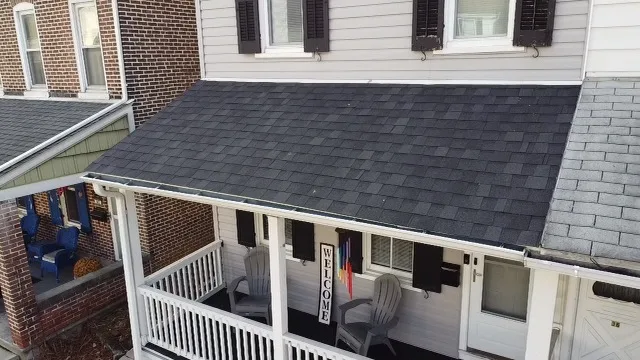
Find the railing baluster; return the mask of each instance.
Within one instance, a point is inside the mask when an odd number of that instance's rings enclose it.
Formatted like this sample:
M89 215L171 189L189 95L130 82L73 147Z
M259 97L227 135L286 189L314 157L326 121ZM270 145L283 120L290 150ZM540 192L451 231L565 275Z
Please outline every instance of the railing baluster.
M223 282L222 275L222 269L221 252L219 246L215 251L216 260L215 261L215 269L216 287L221 286Z
M211 321L213 320L206 316L205 321L205 330L207 342L207 359L209 360L213 360L214 358L214 349L213 351L215 341L214 340L215 334L212 334L211 325ZM217 353L217 348L216 351Z
M191 311L193 322L194 344L195 348L194 349L194 353L198 356L200 355L201 351L201 341L199 323L199 314L195 311Z
M235 329L235 339L237 359L239 360L243 360L242 353L240 338L240 330L238 326L236 326Z
M243 338L244 352L244 359L249 360L249 343L248 338L250 334L248 330L245 328L243 328L242 331Z
M192 263L191 263L187 265L187 276L189 280L188 282L189 286L189 295L187 298L191 300L195 300L194 282L193 275L192 267Z
M160 315L162 304L160 300L156 300L154 308L155 308L156 333L156 338L157 338L159 342L163 342L161 328L161 315Z
M230 325L226 322L224 323L225 327L226 333L225 335L227 344L228 354L231 358L233 356L232 354L233 350L232 343L231 337L232 339L231 329Z
M151 324L151 317L149 309L150 309L149 302L149 297L146 295L141 295L143 296L143 300L145 311L147 328L149 332L148 337L152 337L151 332L152 327Z
M225 339L228 337L225 333L225 329L224 324L220 321L216 321L216 326L218 327L220 336L219 338L220 342L220 346L222 358L224 360L228 359L227 358L227 353Z
M215 266L214 257L214 253L209 253L207 256L207 267L209 279L209 292L211 292L216 286L217 288L216 280L214 272L214 264Z
M264 360L264 352L263 335L259 333L258 334L258 346L259 356L259 360ZM267 337L267 341L269 341L268 339Z

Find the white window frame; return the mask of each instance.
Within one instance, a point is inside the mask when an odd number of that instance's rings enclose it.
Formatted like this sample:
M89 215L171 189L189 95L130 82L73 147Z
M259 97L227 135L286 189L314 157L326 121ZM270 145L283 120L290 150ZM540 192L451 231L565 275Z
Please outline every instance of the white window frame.
M445 1L445 23L450 25L444 27L443 38L443 50L434 50L433 54L454 54L477 53L517 52L525 52L525 47L518 47L513 45L516 0L509 0L509 12L507 24L507 35L498 37L484 37L461 39L455 39L457 0Z
M80 221L70 220L68 216L67 207L66 190L76 191L76 189L72 187L66 187L65 189L59 197L59 203L60 207L63 217L63 221L66 227L67 226L74 226L80 229L81 229L81 225ZM78 210L78 215L79 213L79 208Z
M390 267L374 264L372 262L371 254L372 256L371 246L372 242L371 233L365 233L363 234L366 246L364 248L364 256L366 260L366 272L371 272L375 274L379 274L390 273L395 275L400 278L407 280L410 282L412 281L412 271L407 271L396 269ZM393 237L388 237L391 239L390 250L390 261L392 264L393 252ZM398 240L408 241L414 244L415 247L415 242L408 240L398 238Z
M82 36L80 32L81 26L78 15L78 8L94 6L97 12L97 3L93 0L69 0L69 6L70 16L72 27L72 36L73 36L80 87L79 99L108 100L109 98L107 84L105 62L101 40L99 45L92 48L100 48L100 52L102 56L103 74L105 78L105 85L88 85L84 60L82 40ZM98 35L102 41L100 27L98 23Z
M43 63L43 71L44 69L44 60L42 54L42 43L39 35L38 22L33 4L25 2L21 2L13 7L13 11L17 37L25 83L26 89L24 93L24 97L48 97L46 71L44 71L45 80L45 84L33 84L32 82L29 64L27 54L28 50L25 41L25 35L21 16L27 14L33 14L39 43L39 49Z
M18 210L19 215L22 217L27 215L27 208L20 205L16 197L16 206Z
M257 239L257 243L269 247L269 240L265 239L264 229L263 224L263 214L255 213L254 219L255 225L254 225L257 230L256 233ZM296 261L300 260L293 257L293 248L291 244L285 244L286 259Z
M256 58L313 58L314 53L304 53L304 46L303 42L299 45L271 45L270 16L270 9L269 2L272 0L261 0L259 3L261 41L262 52L255 54Z

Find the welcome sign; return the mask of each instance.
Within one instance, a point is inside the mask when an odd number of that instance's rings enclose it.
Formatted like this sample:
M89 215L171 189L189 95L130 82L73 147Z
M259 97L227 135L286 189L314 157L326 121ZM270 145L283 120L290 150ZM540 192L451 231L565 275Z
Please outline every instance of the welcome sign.
M321 259L321 280L319 300L318 322L329 325L331 320L332 301L333 293L334 261L334 246L329 244L321 243L320 245Z

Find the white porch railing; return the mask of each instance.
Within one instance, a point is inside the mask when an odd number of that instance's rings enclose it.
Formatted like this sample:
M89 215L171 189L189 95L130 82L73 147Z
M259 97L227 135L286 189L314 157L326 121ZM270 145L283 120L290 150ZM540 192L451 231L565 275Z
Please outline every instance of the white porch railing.
M146 286L138 288L144 300L145 311L148 333L147 340L151 343L173 352L188 359L197 360L271 360L273 345L271 327L194 301L181 298L175 295Z
M369 358L349 352L321 343L294 334L288 333L284 335L284 341L288 360L298 359L299 360L305 359L306 360L371 360Z
M222 274L221 249L222 241L216 241L208 245L167 266L145 278L145 284L154 288L191 300L202 301L219 290L224 286Z

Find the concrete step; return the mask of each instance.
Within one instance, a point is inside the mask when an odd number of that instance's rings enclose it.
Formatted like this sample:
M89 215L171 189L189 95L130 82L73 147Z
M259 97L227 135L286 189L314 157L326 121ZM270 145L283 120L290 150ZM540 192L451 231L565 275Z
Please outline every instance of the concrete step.
M19 360L19 358L18 356L3 348L0 348L0 360Z

